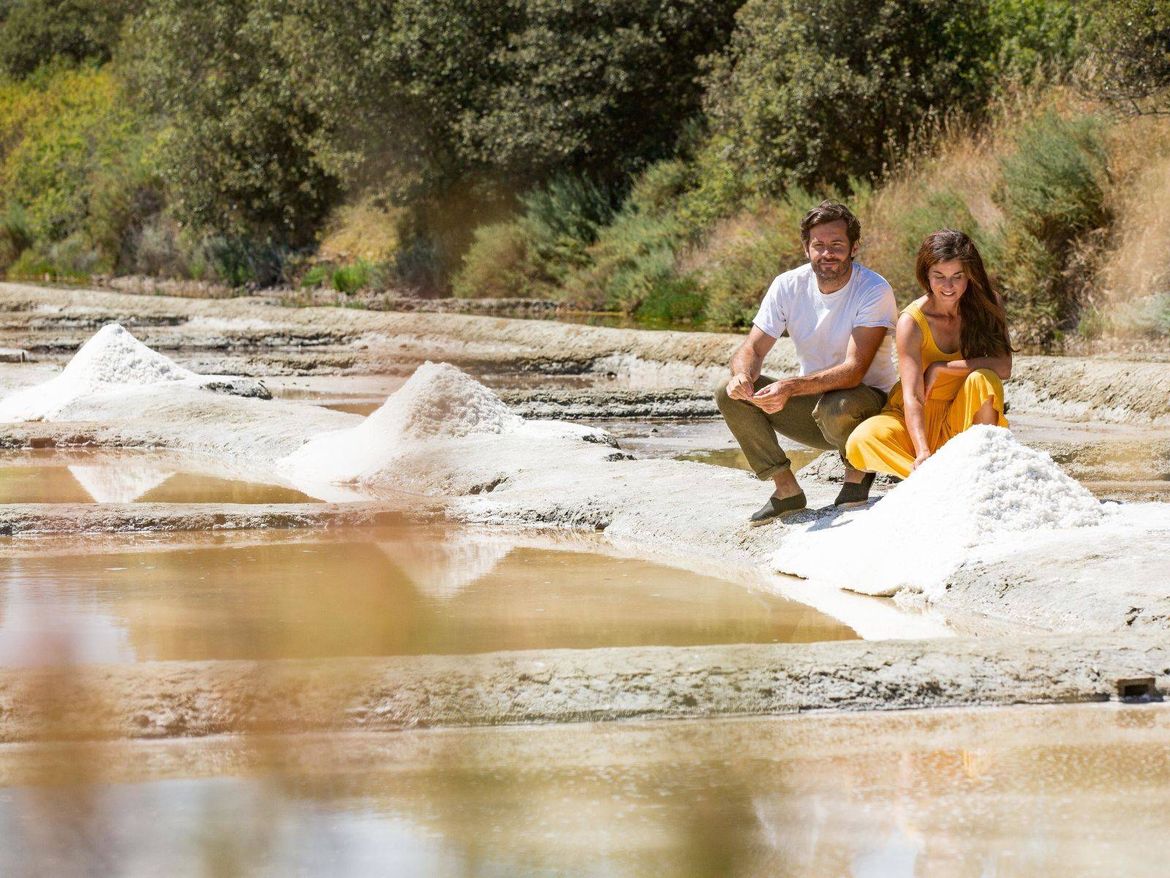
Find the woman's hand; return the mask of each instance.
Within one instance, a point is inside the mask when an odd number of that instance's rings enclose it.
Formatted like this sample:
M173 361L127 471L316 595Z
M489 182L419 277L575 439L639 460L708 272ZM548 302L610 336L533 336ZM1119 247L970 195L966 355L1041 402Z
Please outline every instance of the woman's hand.
M918 469L932 454L932 452L928 450L919 452L913 463L912 470Z

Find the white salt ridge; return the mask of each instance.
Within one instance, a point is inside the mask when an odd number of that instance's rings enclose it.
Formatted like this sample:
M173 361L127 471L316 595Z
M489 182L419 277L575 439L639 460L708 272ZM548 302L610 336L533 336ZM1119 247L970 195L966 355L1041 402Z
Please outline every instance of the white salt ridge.
M71 403L93 393L114 388L142 387L177 382L196 384L206 380L146 346L118 324L112 323L103 327L79 350L60 374L45 383L16 392L0 402L0 421L21 421L51 418Z
M1107 515L1098 501L1082 486L1065 474L1048 455L1019 443L1006 428L977 426L955 437L873 507L838 520L828 527L814 523L809 529L788 535L772 559L776 570L870 594L889 595L903 589L923 592L929 599L937 598L944 588L946 577L981 545L1016 533L1092 526L1102 523Z
M418 368L404 385L388 397L387 401L356 427L324 434L311 440L279 463L303 476L330 481L355 481L375 478L380 472L393 467L395 460L405 452L437 441L502 434L515 431L524 425L524 420L511 412L497 395L454 366L428 361Z

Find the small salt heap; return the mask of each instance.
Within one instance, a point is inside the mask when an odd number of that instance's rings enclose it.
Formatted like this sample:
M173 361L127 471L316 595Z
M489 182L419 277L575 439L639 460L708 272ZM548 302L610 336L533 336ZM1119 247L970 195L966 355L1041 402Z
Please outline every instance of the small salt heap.
M60 374L43 384L11 394L0 403L0 421L23 421L52 418L73 402L92 393L113 388L143 387L171 382L198 382L201 377L144 345L119 324L111 323L103 327L79 350Z
M1091 526L1102 523L1106 513L1089 491L1061 471L1047 454L1024 446L1005 428L976 426L954 438L873 507L826 528L815 523L807 530L786 536L773 561L776 570L866 593L887 595L903 589L923 592L929 598L939 597L947 577L979 545L1010 535L1040 530Z
M356 427L319 436L282 460L281 464L301 474L326 481L349 481L376 476L379 471L391 466L399 454L430 442L480 435L504 434L525 424L496 394L452 365L428 362L418 368L407 382Z

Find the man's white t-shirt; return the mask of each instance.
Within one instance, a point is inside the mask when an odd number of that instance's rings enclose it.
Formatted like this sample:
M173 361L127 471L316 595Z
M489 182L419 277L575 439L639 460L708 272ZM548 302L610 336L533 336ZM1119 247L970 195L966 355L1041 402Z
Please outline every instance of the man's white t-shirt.
M753 323L772 338L779 338L786 329L794 344L802 375L818 372L844 362L851 333L855 327L885 327L888 331L863 379L864 384L889 392L898 379L893 356L893 332L899 314L890 283L873 271L854 261L851 278L842 289L830 294L821 293L810 263L778 275L769 287Z

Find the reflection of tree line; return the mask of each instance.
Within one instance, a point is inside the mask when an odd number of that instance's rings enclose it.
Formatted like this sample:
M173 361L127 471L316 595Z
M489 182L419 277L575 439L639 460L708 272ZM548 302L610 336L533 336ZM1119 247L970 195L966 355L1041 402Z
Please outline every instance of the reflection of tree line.
M79 731L54 724L62 693L77 696L64 671L25 696L42 701L44 743L0 750L0 783L11 788L0 795L0 826L6 827L0 865L19 855L23 865L86 863L112 875L135 854L193 850L218 874L240 874L253 867L311 861L324 844L337 870L393 841L397 853L432 875L563 873L638 875L917 875L1054 874L1076 865L1109 864L1120 874L1158 854L1157 824L1170 801L1170 767L1160 729L1098 706L982 711L822 716L401 732L392 734L286 736L261 732L185 742L140 743L77 741ZM158 852L159 827L179 832ZM100 713L100 693L86 695ZM266 683L262 675L254 680L257 697Z

